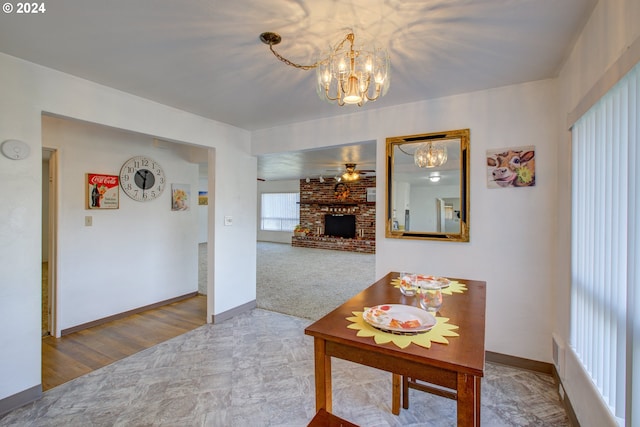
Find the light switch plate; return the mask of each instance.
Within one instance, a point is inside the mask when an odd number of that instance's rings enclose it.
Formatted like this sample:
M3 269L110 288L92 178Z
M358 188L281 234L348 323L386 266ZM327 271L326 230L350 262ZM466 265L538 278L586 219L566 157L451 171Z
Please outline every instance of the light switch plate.
M232 217L230 216L225 216L224 219L224 225L227 226L231 226L232 224Z

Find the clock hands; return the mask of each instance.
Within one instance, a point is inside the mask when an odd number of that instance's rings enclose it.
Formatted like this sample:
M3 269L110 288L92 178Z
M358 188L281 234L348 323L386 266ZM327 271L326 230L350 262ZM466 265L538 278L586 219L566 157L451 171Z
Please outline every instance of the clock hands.
M147 178L149 171L147 170L139 170L135 173L141 178L142 178L142 185L139 187L141 187L143 191L143 195L144 197L144 192L147 188L146 184Z

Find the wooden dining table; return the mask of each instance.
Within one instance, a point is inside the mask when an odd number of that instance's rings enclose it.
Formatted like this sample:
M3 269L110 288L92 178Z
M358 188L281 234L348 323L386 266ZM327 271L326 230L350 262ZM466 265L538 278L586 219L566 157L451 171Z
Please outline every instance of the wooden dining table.
M450 278L466 285L467 291L445 296L437 317L449 318L448 323L459 327L455 330L460 336L447 338L448 344L432 342L429 349L412 343L403 349L392 342L377 344L371 336L357 336L358 331L347 327L353 322L346 319L354 316L354 312L362 312L365 308L383 304L400 304L418 306L418 298L405 296L390 282L400 274L391 271L379 280L306 328L304 333L314 338L316 410L323 409L330 413L332 409L332 390L331 357L337 358L387 371L393 374L392 396L393 404L392 412L398 413L398 395L401 391L399 378L409 378L428 385L426 389L441 390L438 394L457 400L457 426L480 426L480 409L481 379L484 375L485 355L485 325L486 285L484 281Z

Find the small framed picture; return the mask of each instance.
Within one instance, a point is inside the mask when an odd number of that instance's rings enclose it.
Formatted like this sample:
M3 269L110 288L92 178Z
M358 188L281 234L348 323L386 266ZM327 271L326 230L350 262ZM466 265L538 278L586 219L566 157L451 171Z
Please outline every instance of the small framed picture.
M366 188L366 201L369 202L375 202L376 200L376 188L374 187L370 188Z
M199 191L198 198L198 205L208 205L208 192L206 191Z
M487 150L486 162L487 164L487 184L488 188L527 187L535 186L535 146L523 146L517 147Z
M86 197L87 205L87 209L119 209L119 179L117 175L110 175L87 173L85 185L87 189Z
M171 184L172 196L172 211L184 211L189 210L190 204L190 184Z

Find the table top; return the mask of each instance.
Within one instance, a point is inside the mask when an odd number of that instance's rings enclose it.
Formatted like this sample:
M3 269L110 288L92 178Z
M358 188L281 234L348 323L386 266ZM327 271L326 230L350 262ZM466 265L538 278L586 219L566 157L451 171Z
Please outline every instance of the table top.
M418 298L403 296L399 289L391 285L391 280L399 276L398 272L391 272L372 285L306 328L305 334L326 340L404 359L428 364L432 366L476 376L483 376L485 357L485 328L486 282L466 279L450 278L466 285L468 290L450 295L443 295L443 304L437 316L449 318L448 322L460 328L455 330L460 336L448 338L449 344L432 343L431 348L425 348L412 343L408 347L401 349L391 342L377 345L372 337L358 337L356 330L347 327L351 322L346 319L352 317L354 311L362 312L364 308L384 304L402 304L419 306Z

